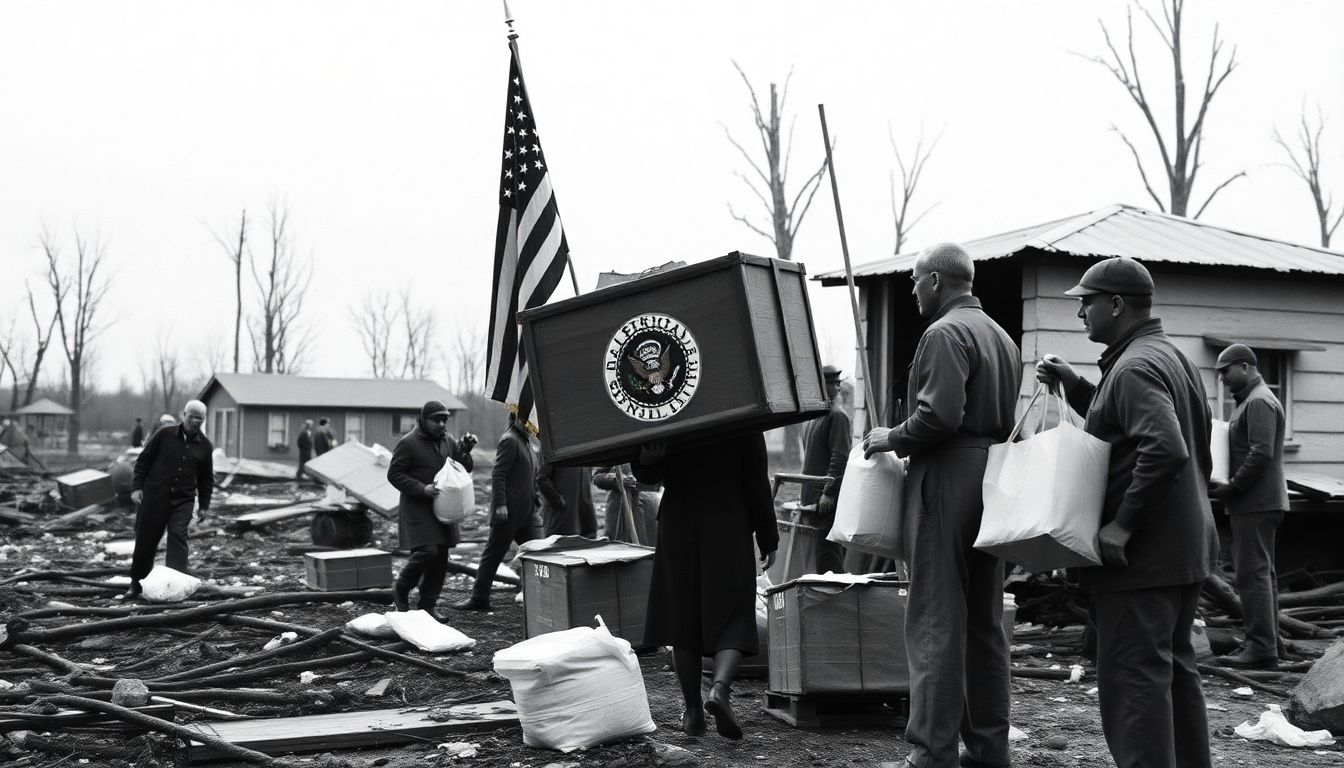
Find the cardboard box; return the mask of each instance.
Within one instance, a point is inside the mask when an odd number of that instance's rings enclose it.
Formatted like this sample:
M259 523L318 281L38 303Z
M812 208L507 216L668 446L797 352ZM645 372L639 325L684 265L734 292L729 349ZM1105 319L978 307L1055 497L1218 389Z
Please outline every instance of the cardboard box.
M594 616L600 615L611 633L636 645L642 644L649 589L652 575L654 549L620 542L586 549L531 552L522 554L522 574L526 637L582 626L598 626Z
M108 473L92 469L87 469L56 477L59 493L62 503L76 510L90 505L114 501L116 494L113 479Z
M304 554L307 587L319 591L338 591L390 587L393 581L390 553L370 548L308 553Z
M668 271L519 313L545 461L571 465L603 465L625 460L644 442L661 439L671 450L811 419L828 410L803 268L801 264L737 253Z

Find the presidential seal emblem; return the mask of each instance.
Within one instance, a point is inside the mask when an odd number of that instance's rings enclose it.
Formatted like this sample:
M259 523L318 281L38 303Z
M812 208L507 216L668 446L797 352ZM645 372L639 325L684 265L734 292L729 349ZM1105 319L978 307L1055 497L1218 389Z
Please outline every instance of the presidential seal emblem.
M632 318L621 325L614 334L605 353L603 362L606 387L612 401L624 414L641 421L661 421L671 417L686 407L696 391L701 373L700 352L695 339L683 323L669 316L655 313L645 313Z

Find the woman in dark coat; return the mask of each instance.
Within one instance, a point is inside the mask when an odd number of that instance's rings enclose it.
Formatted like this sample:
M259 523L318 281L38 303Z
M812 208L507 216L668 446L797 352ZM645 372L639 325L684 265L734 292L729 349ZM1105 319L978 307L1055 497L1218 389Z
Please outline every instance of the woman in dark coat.
M435 476L451 457L469 471L474 468L470 450L475 444L474 435L464 435L461 444L445 431L450 411L439 401L428 401L422 408L417 427L402 437L394 449L387 473L388 482L400 492L398 543L412 553L394 583L394 604L397 611L409 611L409 592L419 584L418 608L436 616L434 607L441 593L446 574L449 551L460 539L458 525L441 523L433 514L433 501L440 491L434 484Z
M593 484L598 488L609 492L606 499L604 533L610 540L636 543L646 546L654 546L657 538L657 503L659 486L639 483L632 473L630 464L598 468L593 475ZM625 521L625 501L627 497L633 506L634 533L639 540L635 542ZM621 492L618 482L618 474L624 478L625 494Z
M755 559L751 542L754 533L763 569L772 564L779 539L769 483L764 438L760 433L669 454L661 444L645 445L631 471L641 483L665 485L658 515L657 545L646 620L645 645L672 645L674 665L686 705L681 728L691 736L706 730L705 714L713 715L718 733L731 739L743 736L731 709L730 690L743 656L759 652L755 613ZM702 709L701 656L714 657L713 685Z

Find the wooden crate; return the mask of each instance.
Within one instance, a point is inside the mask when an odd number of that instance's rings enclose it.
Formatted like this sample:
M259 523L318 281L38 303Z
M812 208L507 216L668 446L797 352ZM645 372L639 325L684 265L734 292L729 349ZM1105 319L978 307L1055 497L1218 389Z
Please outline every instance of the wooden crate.
M628 458L644 441L663 440L671 450L811 419L828 410L802 264L737 253L650 276L519 313L545 460L560 464L605 464Z
M377 549L357 549L307 553L304 555L307 587L319 591L338 591L356 589L385 588L392 585L391 554Z
M766 713L790 725L806 728L842 727L846 728L863 727L903 728L907 724L909 712L909 699L883 695L806 696L766 691L763 705Z
M598 626L594 616L600 615L611 633L636 645L642 644L647 603L653 565L653 548L629 544L614 543L582 550L533 552L522 555L522 574L526 637L582 626ZM588 561L622 557L622 559L595 564Z
M62 504L77 509L94 504L109 502L115 499L116 493L111 474L90 468L56 477L57 485Z

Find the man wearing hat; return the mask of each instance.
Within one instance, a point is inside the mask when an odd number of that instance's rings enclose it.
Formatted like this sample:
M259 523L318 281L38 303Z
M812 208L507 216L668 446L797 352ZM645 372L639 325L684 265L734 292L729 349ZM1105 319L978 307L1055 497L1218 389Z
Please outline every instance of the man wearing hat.
M1037 365L1037 378L1048 384L1062 384L1071 406L1086 418L1085 431L1111 444L1108 475L1098 539L1104 565L1082 569L1081 584L1091 590L1098 640L1097 663L1102 729L1119 768L1206 768L1211 765L1207 716L1190 634L1202 584L1209 573L1217 545L1208 493L1211 415L1199 370L1176 348L1151 312L1154 283L1147 269L1135 260L1117 257L1093 265L1067 294L1080 299L1078 314L1091 341L1107 345L1099 361L1101 380L1093 386L1057 356L1048 355Z
M800 503L806 505L815 504L817 533L815 552L817 573L843 572L844 551L841 545L826 539L833 525L837 499L851 446L851 422L839 399L842 383L841 370L834 365L825 365L822 370L827 397L832 407L828 412L808 423L804 435L804 454L802 474L818 476L828 476L832 479L823 486L815 484L804 484L800 496Z
M1237 343L1224 349L1215 363L1219 374L1231 389L1236 405L1229 426L1230 465L1227 483L1212 483L1210 492L1223 503L1231 521L1232 557L1237 589L1242 599L1246 638L1244 647L1236 654L1219 657L1218 661L1228 667L1273 669L1278 663L1278 592L1275 562L1275 535L1288 504L1284 467L1285 414L1281 404L1258 373L1258 360L1250 347Z
M440 401L428 401L422 407L416 428L404 435L395 446L388 468L387 479L400 493L398 538L401 546L410 550L411 554L394 583L394 605L397 611L409 611L409 591L419 585L417 608L435 615L434 608L442 590L450 549L460 541L458 525L441 523L433 513L433 500L441 491L434 484L434 478L450 457L470 472L474 467L471 451L477 440L471 433L464 435L460 443L445 431L451 413Z

